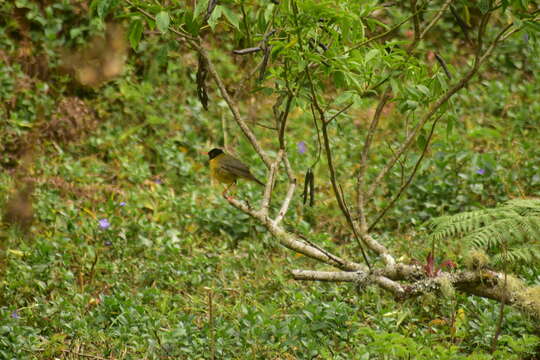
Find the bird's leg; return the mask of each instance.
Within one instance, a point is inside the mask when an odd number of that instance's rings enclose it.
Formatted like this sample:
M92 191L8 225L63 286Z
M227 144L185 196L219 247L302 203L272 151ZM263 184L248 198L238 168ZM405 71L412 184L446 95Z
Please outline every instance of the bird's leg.
M228 200L232 199L233 198L232 196L228 196L227 193L232 186L235 185L235 182L233 182L229 184L224 191L223 190L222 196Z

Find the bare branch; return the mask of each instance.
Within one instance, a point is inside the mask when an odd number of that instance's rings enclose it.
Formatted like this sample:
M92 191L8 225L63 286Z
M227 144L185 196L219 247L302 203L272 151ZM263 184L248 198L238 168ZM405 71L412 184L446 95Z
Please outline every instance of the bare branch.
M296 185L296 180L294 179L290 182L289 187L287 193L284 200L283 201L281 208L274 222L275 225L279 225L286 213L289 207L289 205L294 193Z
M417 11L410 16L406 18L393 27L386 31L372 37L358 44L353 46L349 49L344 52L343 55L345 55L376 40L383 38L391 33L396 30L404 24L411 20L414 16L417 16L420 10Z
M344 107L344 108L340 110L330 118L331 119L326 120L326 124L329 124L340 115L344 112L348 110L353 104L354 103L349 103L349 104Z
M271 199L272 192L277 178L276 174L283 157L284 152L281 148L275 160L271 165L270 170L268 174L263 197L261 204L261 211L264 215L268 215L268 209Z
M390 97L390 87L388 87L383 94L380 99L366 135L363 149L361 155L359 172L357 178L357 196L358 218L359 216L362 231L364 231L367 225L366 224L365 208L364 204L365 200L364 180L367 167L369 150L383 110Z
M291 274L292 274L295 280L312 281L318 281L341 282L354 282L360 280L360 273L356 272L349 272L327 271L298 270L291 270Z
M420 35L420 39L423 39L426 35L431 29L439 20L444 12L446 11L450 4L451 4L452 0L447 0L439 10L428 25L424 28Z
M466 74L460 79L461 80L443 94L436 102L431 105L426 114L420 119L418 123L402 145L397 151L395 155L388 161L386 165L377 176L369 188L366 194L366 198L370 198L374 192L381 184L382 180L393 167L397 161L399 159L415 140L417 134L431 117L456 93L463 88L476 73L479 67L475 66Z
M412 172L408 178L405 183L402 184L398 192L387 206L380 213L368 228L368 232L370 232L386 213L396 202L400 197L403 192L410 184L418 169L420 164L424 157L430 144L434 131L439 119L443 116L440 114L434 121L420 157L418 159L414 167Z
M414 35L414 42L415 42L419 41L420 37L420 24L419 15L417 9L417 0L410 0L411 8L411 9L413 13Z
M254 134L244 121L241 116L237 107L233 100L230 96L222 80L208 54L205 48L199 45L198 50L202 57L206 60L209 72L216 83L217 86L220 91L221 95L226 102L232 114L234 119L255 150L263 161L269 170L271 166L271 163L268 157L260 145Z
M387 267L392 267L396 264L394 257L390 253L386 247L376 240L370 235L366 232L361 232L360 235L363 241L368 247L370 249L379 255Z
M402 274L385 270L371 273L361 270L350 272L315 271L307 270L292 270L291 273L294 279L308 281L343 282L354 282L364 286L374 284L388 291L401 300L415 297L435 292L440 293L449 288L453 288L465 294L478 296L495 300L503 303L516 305L523 310L530 312L521 294L527 289L510 289L504 285L504 274L486 270L477 271L441 272L437 277L425 277L408 284L397 282L402 279ZM532 312L533 316L540 318L540 314Z
M327 165L330 172L330 177L335 197L341 210L347 221L356 239L361 250L362 255L368 267L371 267L367 256L361 243L361 239L358 235L356 227L351 215L348 210L344 200L343 195L340 191L340 186L338 185L335 168L334 169L333 161L327 128L329 123L325 119L325 114L317 99L317 97L314 86L309 69L306 67L306 71L310 86L312 101L312 111L314 119L316 119L314 108L318 111L321 124L323 141L325 152L327 159Z
M298 240L293 234L287 232L279 226L274 224L273 220L268 220L264 223L269 230L280 242L284 246L294 251L302 254L316 260L346 271L350 271L367 270L366 266L353 262L338 257L311 245Z

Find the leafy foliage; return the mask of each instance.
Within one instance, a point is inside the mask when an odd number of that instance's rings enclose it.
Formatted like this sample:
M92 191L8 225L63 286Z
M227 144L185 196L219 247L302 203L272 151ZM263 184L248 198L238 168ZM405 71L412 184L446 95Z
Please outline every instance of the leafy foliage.
M540 264L540 199L515 199L507 202L496 208L467 212L450 216L443 216L432 220L427 224L432 230L430 237L433 241L438 242L447 238L459 239L472 247L483 249L493 255L492 261L496 265L502 265L508 263L516 265L522 264L535 265Z

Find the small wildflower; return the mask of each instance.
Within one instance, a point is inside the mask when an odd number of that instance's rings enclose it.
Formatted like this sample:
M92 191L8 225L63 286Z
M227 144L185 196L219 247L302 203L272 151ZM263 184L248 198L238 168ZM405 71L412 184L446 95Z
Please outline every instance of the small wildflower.
M19 319L20 317L17 311L17 310L13 311L11 314L11 318L15 319Z
M164 183L163 182L161 179L157 178L153 180L155 184L156 184L160 185Z
M104 242L104 245L107 246L112 246L112 242L108 240Z
M301 141L297 143L298 151L300 154L304 154L306 151L306 145L304 141Z
M99 222L99 227L102 229L108 229L110 226L110 221L109 223L108 219L104 218L105 219L100 219Z
M476 174L480 175L484 175L485 173L485 169L481 168L479 168L476 170Z
M123 207L126 206L126 202L123 201L119 203L119 206Z
M524 33L523 36L523 40L525 44L528 44L529 39L529 35L526 33Z

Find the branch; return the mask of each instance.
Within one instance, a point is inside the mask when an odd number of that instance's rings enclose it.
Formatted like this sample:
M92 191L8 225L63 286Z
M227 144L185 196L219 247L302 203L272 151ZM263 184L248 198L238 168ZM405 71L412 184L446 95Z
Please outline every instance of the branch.
M476 73L478 69L478 66L474 66L461 80L443 94L444 95L431 105L428 111L421 119L402 145L377 176L367 192L366 197L369 198L373 195L374 191L380 186L382 180L393 167L398 160L415 140L417 134L431 117L456 93L464 87L466 86L469 81Z
M353 104L354 103L349 103L349 104L344 107L344 108L340 110L329 119L327 120L326 121L327 126L329 124L340 115L344 112L348 110Z
M172 26L169 26L169 30L175 34L179 36L184 40L186 40L191 46L194 43L198 42L198 38L194 37L185 31L181 29L177 29ZM125 0L127 4L134 8L139 12L145 16L151 19L155 22L156 20L154 16L138 6L134 4L129 0Z
M420 22L417 10L417 0L410 0L411 7L413 14L414 34L414 42L415 42L419 41L420 37Z
M294 280L334 282L354 282L362 286L374 284L388 291L400 300L412 298L435 292L444 295L447 290L453 288L465 294L483 297L519 307L522 311L526 311L535 317L540 319L540 313L534 309L535 299L529 299L525 294L532 293L531 288L517 286L513 288L504 286L504 274L487 270L474 271L442 272L436 277L426 277L416 280L411 283L400 283L403 274L396 272L392 273L387 270L371 273L361 270L350 272L314 271L306 270L291 270ZM409 265L397 264L401 266L410 267Z
M353 51L374 41L382 38L386 36L397 29L410 20L414 17L418 15L421 10L416 10L418 11L414 13L410 16L406 18L393 27L386 31L372 37L358 44L353 46L349 49L344 52L343 55L345 55Z
M367 166L369 150L383 110L385 105L390 97L390 87L388 87L381 97L381 98L371 121L361 155L359 172L357 178L357 199L358 215L360 220L362 231L364 231L366 227L366 222L364 200L365 202L364 181Z
M371 268L369 261L363 247L354 222L350 213L345 203L342 192L340 193L335 170L331 151L327 128L329 123L325 119L324 111L317 100L317 96L311 76L309 68L306 68L306 72L310 86L312 101L312 113L316 122L316 116L314 112L314 108L318 111L321 124L323 141L325 152L327 159L327 165L330 172L330 177L335 197L341 210L353 232L355 238L358 242L363 258L367 265Z
M220 91L221 95L226 102L232 114L234 119L244 134L248 139L254 149L259 155L268 169L271 167L271 163L268 157L260 145L254 134L241 117L238 108L230 96L222 80L208 54L205 48L201 46L198 46L197 50L207 63L209 73L210 73Z
M312 281L339 282L355 282L363 287L369 284L376 284L380 287L394 294L401 294L402 297L405 291L402 285L386 277L370 274L363 271L349 272L314 271L308 270L292 270L291 273L295 280Z
M279 212L278 215L274 221L274 224L277 225L281 222L285 215L289 207L289 205L294 193L296 185L296 180L294 179L290 182L288 190Z
M268 215L268 209L271 199L272 192L276 181L276 173L282 160L284 152L283 150L280 150L275 160L271 165L270 170L268 174L263 197L261 204L261 210L264 215Z
M282 228L269 219L265 224L268 229L280 242L284 246L294 251L316 260L335 267L345 271L352 271L367 270L366 266L346 260L331 254L326 251L312 245L300 241L292 234L287 232Z
M439 10L428 25L423 30L420 35L420 39L423 39L425 36L431 29L439 20L444 12L446 11L450 4L451 4L452 0L447 0Z
M397 201L406 188L409 186L419 167L419 166L423 159L426 153L432 138L438 120L442 117L441 113L434 121L429 134L428 138L421 154L414 167L412 172L408 178L405 183L402 184L397 194L387 206L380 213L368 228L369 233L386 213Z

